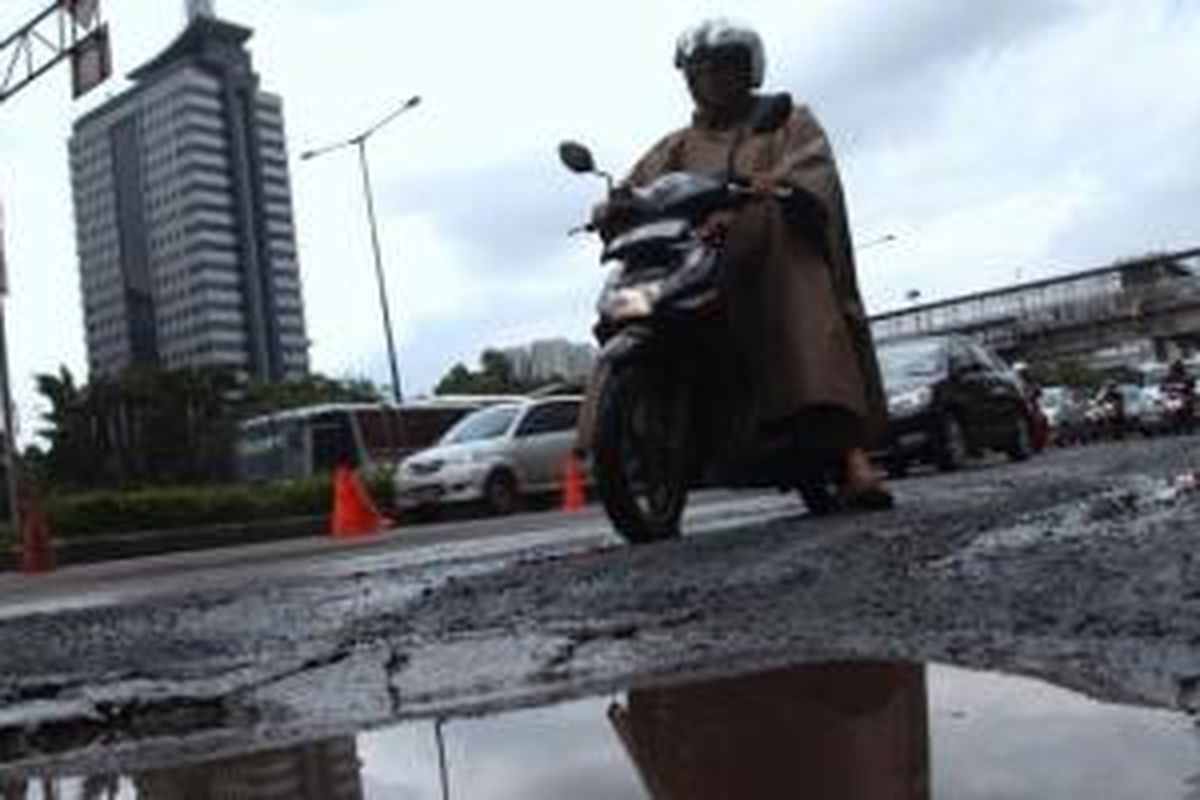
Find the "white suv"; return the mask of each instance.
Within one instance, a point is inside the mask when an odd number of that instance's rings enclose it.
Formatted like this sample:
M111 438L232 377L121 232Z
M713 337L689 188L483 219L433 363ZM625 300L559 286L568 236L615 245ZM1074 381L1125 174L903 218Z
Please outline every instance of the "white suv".
M567 463L576 441L576 428L582 399L577 396L549 396L502 403L469 414L447 431L435 446L412 455L400 463L395 474L396 500L399 510L430 509L445 504L482 501L492 513L502 514L515 511L524 495L561 490Z

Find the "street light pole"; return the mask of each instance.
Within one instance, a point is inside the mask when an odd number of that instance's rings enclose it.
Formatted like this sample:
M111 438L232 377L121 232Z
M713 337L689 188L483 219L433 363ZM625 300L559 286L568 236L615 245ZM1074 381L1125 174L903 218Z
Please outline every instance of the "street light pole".
M370 230L379 299L385 331L389 362L393 400L398 407L402 402L402 390L388 300L375 212L368 163L366 155L366 138L360 138L357 142L367 212Z
M356 147L358 151L364 196L370 232L379 300L388 354L393 400L398 407L402 402L403 396L385 278L366 149L368 139L398 116L419 104L422 98L413 96L378 122L356 135L331 145L306 151L301 156L302 160L308 160L350 146Z
M4 444L5 488L9 510L9 517L13 537L21 537L20 477L18 471L20 467L17 449L14 408L10 386L10 371L8 363L8 348L6 338L6 322L4 308L7 291L2 291L0 295L0 379L4 382L0 394L4 429L3 436Z
M10 383L5 308L8 292L8 284L4 242L4 218L2 205L0 208L0 381L4 384L0 388L0 404L2 413L4 446L3 463L5 470L5 483L11 528L13 537L21 537L20 481L15 428L15 416Z

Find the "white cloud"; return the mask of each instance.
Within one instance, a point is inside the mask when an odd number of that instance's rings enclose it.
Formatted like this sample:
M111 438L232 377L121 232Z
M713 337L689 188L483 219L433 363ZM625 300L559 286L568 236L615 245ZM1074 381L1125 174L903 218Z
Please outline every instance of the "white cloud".
M876 308L895 306L906 289L918 287L927 299L1002 285L1019 276L1029 279L1149 250L1187 247L1200 239L1194 223L1163 225L1163 219L1180 220L1187 212L1181 193L1196 199L1196 188L1172 186L1200 169L1200 148L1188 132L1200 117L1200 100L1189 87L1200 75L1200 61L1192 44L1200 28L1198 16L1168 20L1144 7L1098 5L1094 13L1036 29L1016 43L970 54L927 77L926 89L937 101L922 101L922 114L894 138L853 150L847 166L858 221L897 234L897 244L863 256L872 271L864 282Z

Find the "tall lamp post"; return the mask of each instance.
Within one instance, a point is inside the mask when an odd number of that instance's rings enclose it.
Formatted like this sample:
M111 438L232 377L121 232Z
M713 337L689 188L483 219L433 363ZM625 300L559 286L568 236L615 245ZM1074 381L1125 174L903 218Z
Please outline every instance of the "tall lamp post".
M366 145L369 138L397 117L419 104L422 99L418 96L412 96L397 108L377 122L360 133L333 144L305 151L301 155L301 160L309 160L334 151L353 146L358 150L365 202L370 230L378 292L388 352L393 400L398 407L403 398L385 280L366 150Z
M5 488L13 536L21 536L21 511L19 503L19 481L14 409L10 385L10 375L6 334L5 304L8 296L8 285L4 246L4 219L2 206L0 206L0 381L4 384L0 388L0 413L2 413L4 450L3 463L5 470Z

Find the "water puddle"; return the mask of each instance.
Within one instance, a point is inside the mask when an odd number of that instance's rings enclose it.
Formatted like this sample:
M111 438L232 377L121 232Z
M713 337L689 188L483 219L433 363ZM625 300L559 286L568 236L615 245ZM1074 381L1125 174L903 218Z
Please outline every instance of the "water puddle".
M1200 797L1200 729L1191 717L1177 712L1103 703L1037 680L951 667L872 662L844 662L784 668L747 676L696 681L484 717L413 722L392 728L206 761L192 753L185 763L91 776L0 778L0 798L7 800L326 800L446 800L603 800L609 798L839 798L873 800L896 798L1145 798L1186 800Z

